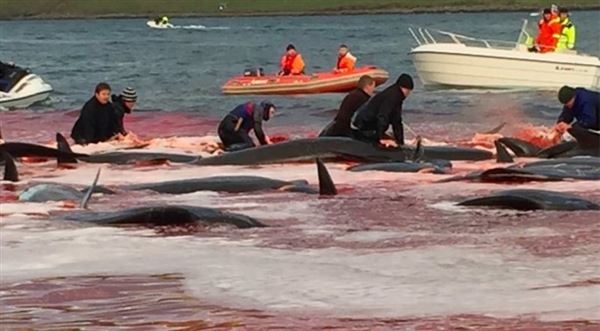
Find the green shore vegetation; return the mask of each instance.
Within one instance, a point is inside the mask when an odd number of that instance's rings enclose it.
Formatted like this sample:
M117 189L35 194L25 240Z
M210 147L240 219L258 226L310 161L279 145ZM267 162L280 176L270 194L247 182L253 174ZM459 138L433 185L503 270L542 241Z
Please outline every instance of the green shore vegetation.
M403 0L243 0L0 0L0 19L39 18L110 17L151 17L159 15L182 16L249 15L306 14L336 14L398 12L505 10L533 10L551 5L551 1L527 0L496 1L486 0L433 0L425 1ZM563 0L558 4L572 9L581 8L600 8L599 0Z

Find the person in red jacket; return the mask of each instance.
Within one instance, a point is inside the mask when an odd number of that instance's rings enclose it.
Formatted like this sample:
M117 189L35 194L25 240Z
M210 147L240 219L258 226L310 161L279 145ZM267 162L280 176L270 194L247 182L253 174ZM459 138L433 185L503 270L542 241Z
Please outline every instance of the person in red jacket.
M347 45L343 44L339 48L338 55L337 64L334 72L339 73L344 73L351 72L354 70L357 59L350 53Z
M556 46L558 40L557 36L560 36L561 28L560 19L552 14L552 11L546 7L543 12L543 18L538 22L539 32L538 36L536 39L536 44L532 50L542 53L555 51Z
M286 53L282 56L280 64L281 64L281 70L278 75L299 75L304 74L304 70L305 64L303 60L301 55L296 50L294 45L290 44L286 47Z

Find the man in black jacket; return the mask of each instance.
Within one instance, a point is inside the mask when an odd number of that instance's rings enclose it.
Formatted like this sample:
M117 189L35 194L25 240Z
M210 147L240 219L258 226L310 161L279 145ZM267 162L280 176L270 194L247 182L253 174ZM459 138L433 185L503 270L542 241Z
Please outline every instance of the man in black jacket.
M351 126L351 120L354 114L363 104L369 100L375 88L375 82L373 78L367 75L362 75L359 80L357 88L349 93L343 100L336 116L334 120L324 128L319 136L330 136L353 137Z
M404 133L402 119L402 104L414 88L412 77L407 74L402 74L395 83L376 95L360 108L352 124L357 128L356 134L357 139L380 144L386 146L396 147L404 144ZM390 125L393 129L395 141L387 139L385 133Z
M113 94L111 98L117 122L115 124L114 135L119 134L123 135L127 135L127 132L124 128L123 119L126 114L130 114L134 108L137 100L137 95L135 89L130 87L126 87L119 96Z
M117 119L113 107L109 102L111 89L107 83L100 83L96 86L94 96L85 103L75 124L72 129L71 136L77 144L83 144L96 143L106 141L115 135Z

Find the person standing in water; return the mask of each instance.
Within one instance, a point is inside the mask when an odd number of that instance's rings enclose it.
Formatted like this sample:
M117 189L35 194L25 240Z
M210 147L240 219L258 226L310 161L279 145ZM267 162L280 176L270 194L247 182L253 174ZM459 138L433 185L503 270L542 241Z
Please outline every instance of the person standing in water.
M263 101L259 104L249 102L239 105L226 115L220 123L218 129L218 134L223 144L226 151L232 151L250 148L256 146L249 134L253 129L256 137L261 145L272 144L269 138L264 132L262 128L262 122L267 121L275 115L275 105L268 101Z
M366 103L373 94L376 85L375 81L371 76L363 75L359 79L357 88L344 97L335 118L322 132L319 136L330 136L353 137L353 132L351 128L351 120L355 113L362 105Z
M600 154L600 93L582 88L574 88L567 86L563 86L558 92L558 99L563 106L563 109L558 119L555 130L561 133L568 131L570 135L574 137L582 149L592 150Z
M94 96L87 101L81 110L79 116L72 129L71 136L77 144L83 144L96 143L106 141L113 137L115 133L118 120L112 105L109 102L111 90L110 86L106 83L98 83L94 91Z
M409 96L414 87L413 78L407 74L402 74L395 83L373 97L359 109L352 124L357 128L355 135L357 139L378 144L385 146L396 147L404 144L404 133L402 115L402 108L404 100ZM390 125L392 126L395 140L388 140L385 134Z
M134 108L137 101L137 95L135 89L130 87L126 87L119 96L113 94L111 98L116 119L115 130L114 134L120 134L124 136L128 134L124 127L123 121L125 114L131 114Z

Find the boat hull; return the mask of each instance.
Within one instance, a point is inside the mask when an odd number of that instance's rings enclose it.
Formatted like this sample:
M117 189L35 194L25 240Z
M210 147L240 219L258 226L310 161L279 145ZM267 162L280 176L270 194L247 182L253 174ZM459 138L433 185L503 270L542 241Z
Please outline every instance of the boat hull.
M582 55L562 53L530 53L526 51L494 49L451 44L431 44L417 47L411 51L413 61L420 79L427 86L433 86L438 85L471 88L520 88L554 90L564 85L591 88L600 88L600 60L596 57Z
M41 101L46 100L53 90L51 86L45 82L38 76L34 74L29 74L18 81L18 82L8 93L0 92L0 107L5 108L24 108Z
M152 21L147 21L146 23L148 27L156 29L165 29L174 28L174 25L170 23L164 24L158 24L155 22L151 20Z
M231 79L223 86L222 90L224 94L234 95L249 94L274 94L281 95L326 93L347 92L357 87L358 80L363 75L369 75L375 80L377 85L385 83L390 75L384 70L374 67L360 67L349 73L336 74L331 72L311 75L283 76L270 75L258 77L246 77L242 76Z

